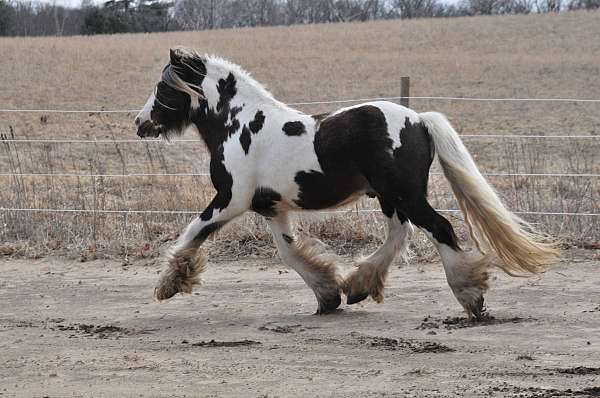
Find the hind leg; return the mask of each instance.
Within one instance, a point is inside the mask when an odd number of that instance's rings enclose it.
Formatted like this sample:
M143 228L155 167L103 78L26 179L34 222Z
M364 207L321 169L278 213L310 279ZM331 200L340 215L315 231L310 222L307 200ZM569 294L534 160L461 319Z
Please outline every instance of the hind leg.
M412 232L412 227L409 221L402 213L398 213L391 204L379 198L380 204L383 212L386 217L388 225L388 231L386 240L383 245L370 255L360 260L356 268L344 282L344 292L347 296L347 303L352 304L360 302L370 296L378 303L383 302L383 293L385 281L390 267L397 253L405 254L408 247L408 239Z
M469 316L480 318L483 310L483 294L487 289L487 272L480 262L475 261L460 249L451 224L433 209L426 200L429 171L434 155L429 135L426 129L419 123L411 124L408 116L400 131L401 146L390 152L385 150L373 151L378 156L371 156L361 163L361 170L378 196L393 204L397 212L403 214L415 225L422 229L436 246L441 257L448 282L454 294ZM388 134L396 134L395 129L388 127Z
M487 268L481 259L477 259L462 251L457 243L457 239L451 224L431 207L424 197L400 201L399 206L412 222L425 232L430 241L434 243L441 257L448 283L453 293L466 312L469 318L481 319L483 311L484 300L483 295L488 288L488 277Z
M317 314L323 314L332 312L341 304L340 292L342 283L342 278L335 264L325 260L320 256L321 252L318 242L303 241L293 235L287 213L281 213L274 217L267 219L275 243L282 261L296 271L313 291L318 302Z

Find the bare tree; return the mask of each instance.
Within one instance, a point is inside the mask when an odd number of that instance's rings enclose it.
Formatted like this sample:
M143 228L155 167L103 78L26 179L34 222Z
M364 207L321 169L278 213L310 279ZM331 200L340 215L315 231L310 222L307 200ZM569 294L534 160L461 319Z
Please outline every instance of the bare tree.
M173 13L173 17L178 26L186 30L192 30L211 29L221 26L217 20L220 13L216 8L220 6L216 3L222 4L224 2L217 2L213 0L180 0L175 3Z
M398 11L399 17L404 19L428 17L438 16L440 12L441 7L437 0L394 0L394 6Z
M531 13L534 9L535 5L535 0L503 0L502 5L501 13L520 14L527 14Z
M557 12L561 11L563 7L562 0L535 0L535 4L538 12L543 13L553 12Z
M56 2L54 2L52 7L54 16L55 28L55 35L60 36L64 35L65 24L70 14L68 10L62 7L57 7Z
M600 0L571 0L568 5L568 9L570 10L585 9L589 10L596 9L600 8Z

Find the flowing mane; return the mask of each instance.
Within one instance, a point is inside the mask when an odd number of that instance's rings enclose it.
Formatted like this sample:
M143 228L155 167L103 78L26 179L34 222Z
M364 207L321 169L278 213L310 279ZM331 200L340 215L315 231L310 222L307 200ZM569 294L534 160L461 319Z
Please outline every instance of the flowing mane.
M239 65L229 60L219 56L210 54L201 54L194 50L184 47L177 47L173 50L181 54L182 64L191 71L205 79L214 79L216 84L220 78L231 73L236 80L238 89L244 94L246 92L251 95L264 101L275 103L279 106L284 108L291 109L285 104L275 99L271 93L247 71ZM180 77L180 72L183 66L174 65L170 62L163 71L162 81L171 87L176 90L201 99L207 99L201 93L203 92L201 87ZM204 65L204 71L195 66L200 63Z
M274 104L283 109L293 110L293 109L284 103L276 99L273 95L263 84L259 82L246 70L239 65L229 60L219 56L206 54L204 57L206 63L209 79L211 69L220 72L218 75L226 76L229 73L233 74L237 82L238 89L242 95L250 95L260 102L268 102ZM295 108L294 111L299 113Z

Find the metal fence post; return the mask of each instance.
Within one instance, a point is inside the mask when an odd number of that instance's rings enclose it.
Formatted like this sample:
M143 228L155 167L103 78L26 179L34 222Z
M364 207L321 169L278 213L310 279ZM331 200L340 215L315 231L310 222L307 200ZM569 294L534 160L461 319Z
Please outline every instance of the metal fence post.
M409 77L401 77L400 97L400 103L402 106L409 107L410 87L410 81Z

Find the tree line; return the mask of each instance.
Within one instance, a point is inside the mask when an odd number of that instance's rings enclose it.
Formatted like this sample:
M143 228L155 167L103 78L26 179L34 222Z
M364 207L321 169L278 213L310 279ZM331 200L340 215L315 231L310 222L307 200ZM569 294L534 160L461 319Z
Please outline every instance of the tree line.
M172 1L158 0L110 0L96 6L89 0L83 0L79 7L69 8L49 3L15 0L0 0L0 36L22 36L100 34L135 32L150 32L180 30L198 30L224 28L360 21L383 19L405 19L429 17L443 17L481 15L558 12L567 10L600 8L600 0L461 0L457 3L448 3L442 0L176 0Z

